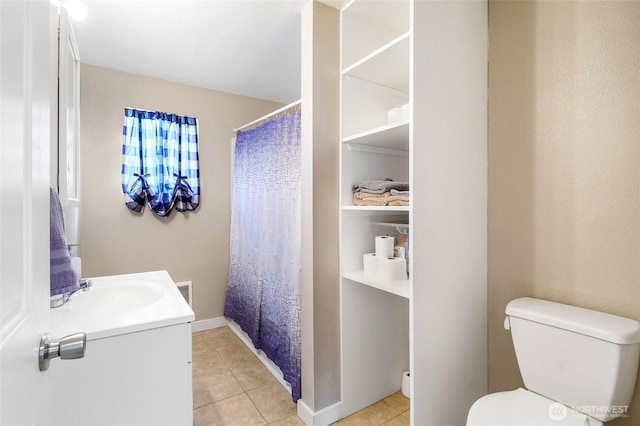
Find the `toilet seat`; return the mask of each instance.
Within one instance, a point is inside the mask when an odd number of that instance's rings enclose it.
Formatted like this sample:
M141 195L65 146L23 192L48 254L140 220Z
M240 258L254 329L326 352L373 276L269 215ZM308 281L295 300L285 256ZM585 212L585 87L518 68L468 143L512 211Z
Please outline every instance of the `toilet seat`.
M563 405L535 393L520 388L516 390L490 394L481 398L474 403L469 412L466 425L471 426L602 426L603 423Z

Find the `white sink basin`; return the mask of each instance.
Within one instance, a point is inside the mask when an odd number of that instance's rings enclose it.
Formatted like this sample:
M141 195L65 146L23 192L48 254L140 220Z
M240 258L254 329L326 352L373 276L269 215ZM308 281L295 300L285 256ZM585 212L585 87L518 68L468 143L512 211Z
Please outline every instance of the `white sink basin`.
M178 290L174 282L166 271L155 271L142 273L91 278L93 284L89 290L76 292L63 306L51 310L51 333L59 337L82 331L86 332L87 340L98 339L194 321L194 314Z
M159 285L148 282L136 280L132 280L127 282L98 282L90 287L88 291L79 291L71 297L68 303L71 311L78 314L85 314L89 313L98 314L116 314L120 315L132 313L138 310L148 308L162 298L164 294L164 289Z

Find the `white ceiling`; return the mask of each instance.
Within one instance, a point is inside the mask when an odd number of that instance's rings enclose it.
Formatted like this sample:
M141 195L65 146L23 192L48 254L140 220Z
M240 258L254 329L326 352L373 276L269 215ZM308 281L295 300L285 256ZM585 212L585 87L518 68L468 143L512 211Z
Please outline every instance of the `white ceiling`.
M289 103L300 98L300 12L309 0L86 0L87 17L72 24L79 47L81 62L152 77L284 103ZM325 2L339 7L344 2L337 0Z

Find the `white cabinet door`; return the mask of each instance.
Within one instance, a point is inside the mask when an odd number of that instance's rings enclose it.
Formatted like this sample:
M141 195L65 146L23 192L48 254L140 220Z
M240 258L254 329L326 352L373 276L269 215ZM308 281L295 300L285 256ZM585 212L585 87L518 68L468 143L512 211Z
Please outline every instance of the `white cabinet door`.
M49 2L0 1L0 425L49 424L47 417L51 410L49 376L38 368L38 347L41 334L48 330L49 310L49 161L50 119Z

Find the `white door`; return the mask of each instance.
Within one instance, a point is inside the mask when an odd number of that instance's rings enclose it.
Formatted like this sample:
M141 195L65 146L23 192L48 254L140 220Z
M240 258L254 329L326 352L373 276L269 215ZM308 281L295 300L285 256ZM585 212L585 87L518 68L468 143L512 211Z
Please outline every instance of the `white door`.
M41 334L49 330L49 216L50 90L50 42L49 1L0 1L0 425L15 426L50 423L46 417L51 411L49 394L52 388L47 372L40 372L38 365L38 348Z

